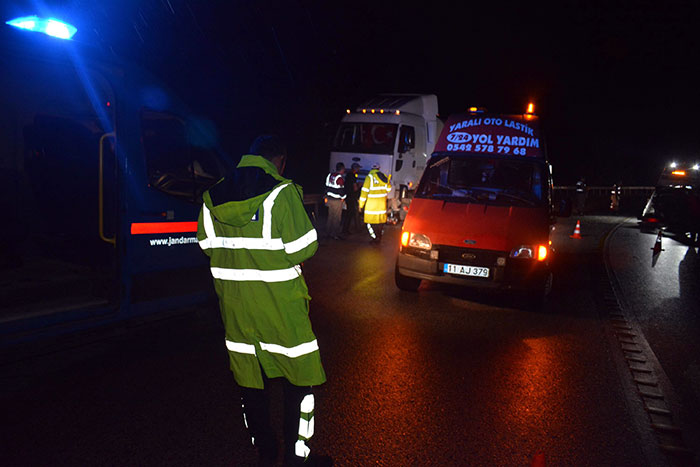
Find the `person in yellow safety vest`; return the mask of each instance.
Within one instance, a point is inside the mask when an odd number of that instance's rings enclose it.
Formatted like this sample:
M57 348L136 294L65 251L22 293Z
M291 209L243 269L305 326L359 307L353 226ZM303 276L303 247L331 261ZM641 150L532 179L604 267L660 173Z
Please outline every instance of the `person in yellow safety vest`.
M220 305L230 366L237 383L240 387L244 422L258 451L259 465L275 465L278 455L277 437L270 421L270 379L278 379L283 386L284 408L283 436L285 465L323 465L325 456L311 455L308 443L314 432L314 399L312 387L324 383L326 376L320 360L319 347L309 319L309 294L300 266L302 262L312 257L318 248L317 234L304 208L301 188L290 180L282 177L287 155L286 147L278 136L264 135L257 138L235 168L203 195L203 205L199 215L197 237L200 246L210 259L210 267Z
M383 232L383 227L387 219L387 197L391 190L390 177L380 171L378 164L374 164L364 181L359 200L359 210L364 209L364 221L372 239L371 243L380 244Z

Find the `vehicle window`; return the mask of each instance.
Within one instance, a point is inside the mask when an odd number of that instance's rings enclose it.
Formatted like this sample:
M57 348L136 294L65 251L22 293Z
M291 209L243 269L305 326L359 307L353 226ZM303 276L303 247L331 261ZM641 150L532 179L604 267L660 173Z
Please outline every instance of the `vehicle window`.
M529 161L499 159L480 157L454 157L446 156L431 163L425 172L418 188L417 197L448 199L467 202L487 202L508 205L541 205L546 199L547 182L541 164Z
M382 154L393 154L396 138L397 128L397 124L375 123L351 123L347 122L341 124L336 134L332 151L344 152Z
M145 110L141 112L142 138L147 167L149 186L170 195L195 203L201 202L201 195L223 176L223 167L215 150L194 134L192 127L188 127L183 120L172 114Z

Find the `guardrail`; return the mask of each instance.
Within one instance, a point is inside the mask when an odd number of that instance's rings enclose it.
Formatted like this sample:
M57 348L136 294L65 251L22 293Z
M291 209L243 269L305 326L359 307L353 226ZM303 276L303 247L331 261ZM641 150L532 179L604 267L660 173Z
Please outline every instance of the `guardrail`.
M622 186L622 195L629 194L639 195L638 194L650 195L654 190L654 186ZM613 186L591 186L586 188L587 193L598 195L607 193L609 195L612 190ZM571 191L575 192L576 186L554 186L554 191Z
M312 220L315 222L319 217L319 210L322 199L320 194L303 194L303 204L310 207Z
M647 201L655 189L653 186L622 186L618 212L622 214L631 215L640 215ZM587 186L585 194L585 202L584 213L595 213L610 212L612 186ZM553 198L555 209L558 215L562 216L566 216L570 215L572 207L576 201L576 186L554 186Z
M621 186L620 212L625 214L636 215L640 214L646 202L654 190L654 186ZM586 191L585 212L609 212L612 186L587 186ZM555 207L561 216L566 215L575 201L576 193L576 186L554 186L553 198ZM321 194L304 194L303 204L308 207L314 220L318 219L323 199Z

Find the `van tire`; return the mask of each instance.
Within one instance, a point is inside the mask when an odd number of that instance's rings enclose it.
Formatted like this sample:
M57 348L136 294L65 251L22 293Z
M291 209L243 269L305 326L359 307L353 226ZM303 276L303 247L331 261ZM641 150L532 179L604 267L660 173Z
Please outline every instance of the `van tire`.
M402 275L399 271L398 263L395 267L395 281L396 285L400 290L413 292L417 291L421 283L421 279L414 278Z
M547 274L547 275L537 287L529 292L527 296L527 304L530 309L534 311L541 311L545 309L552 289L553 277L552 271Z

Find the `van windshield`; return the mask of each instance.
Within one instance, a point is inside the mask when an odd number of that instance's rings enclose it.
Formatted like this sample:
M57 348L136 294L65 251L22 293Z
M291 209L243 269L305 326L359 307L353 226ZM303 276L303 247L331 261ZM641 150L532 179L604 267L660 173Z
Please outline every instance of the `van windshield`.
M339 127L334 140L332 150L338 152L364 153L393 155L397 131L397 124L379 123L365 123L343 122Z
M514 206L542 206L548 198L547 178L544 164L535 161L506 159L472 156L446 156L441 158L436 156L423 175L416 194L417 198L439 199L452 201Z

